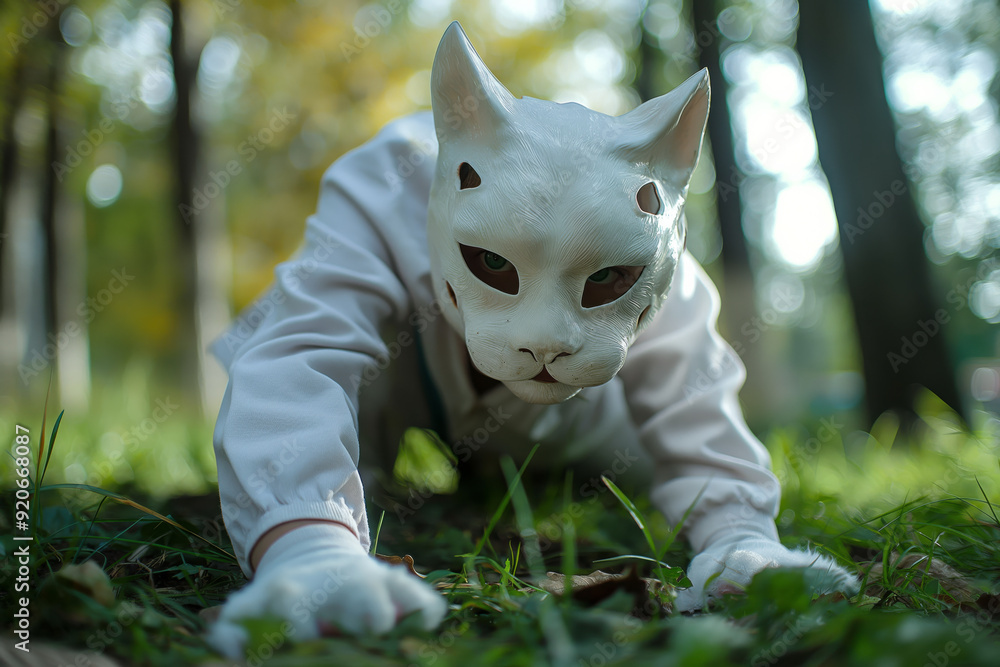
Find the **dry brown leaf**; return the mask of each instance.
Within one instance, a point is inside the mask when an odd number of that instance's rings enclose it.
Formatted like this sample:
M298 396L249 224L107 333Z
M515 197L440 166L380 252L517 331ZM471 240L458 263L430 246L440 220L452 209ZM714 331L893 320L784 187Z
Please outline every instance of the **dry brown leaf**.
M377 554L375 556L377 559L390 565L405 565L411 573L420 578L426 578L415 570L414 561L411 555L399 556L389 556Z
M910 584L919 587L931 579L939 582L944 592L938 596L944 601L955 604L972 604L980 597L981 592L974 589L965 576L939 559L933 559L924 554L908 553L904 557L893 551L890 558L893 570L897 572L897 576L893 583L894 586L903 587L909 579ZM881 560L875 560L867 567L868 581L867 595L879 597L885 592L881 584L883 578L883 564ZM898 570L909 570L913 573L899 573Z
M626 572L616 574L597 570L587 575L573 575L571 584L572 596L574 600L586 606L596 605L609 597L618 591L622 590L632 595L637 609L645 609L649 600L659 600L663 597L659 594L663 586L662 582L654 579L639 577L635 568L629 568ZM565 594L566 578L564 574L553 572L548 572L545 579L537 583L539 587L554 595L561 596Z
M93 599L104 607L113 607L115 600L114 589L108 576L100 566L93 561L86 561L80 565L71 564L65 565L55 573L54 577L59 584L71 587Z
M224 605L217 605L202 609L198 612L198 616L208 625L213 624L218 618Z

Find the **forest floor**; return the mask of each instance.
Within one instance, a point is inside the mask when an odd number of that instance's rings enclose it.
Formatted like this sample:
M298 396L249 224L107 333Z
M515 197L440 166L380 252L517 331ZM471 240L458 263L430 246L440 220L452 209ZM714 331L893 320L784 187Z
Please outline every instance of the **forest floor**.
M933 405L922 413L921 426L903 440L891 418L880 419L867 437L843 433L821 421L811 429L774 431L765 439L785 491L777 524L788 547L810 546L858 572L861 594L813 596L796 570L769 570L757 576L746 591L698 614L671 613L672 590L685 584L686 545L642 495L621 493L613 484L580 498L571 479L531 476L530 461L522 484L509 460L493 483L457 484L423 475L443 460L432 439L414 434L396 471L419 487L408 495L380 496L369 507L379 556L412 556L416 569L449 600L450 611L438 630L424 633L411 618L385 637L332 637L309 642L290 642L277 618L250 622L246 665L574 665L753 665L995 665L1000 654L1000 449L995 432L970 432L951 412ZM29 593L18 593L18 557L27 541L15 541L15 487L2 492L0 597L5 629L0 645L0 663L14 665L230 665L204 642L202 632L228 593L245 584L219 520L218 499L213 493L156 499L138 488L107 489L75 483L48 483L35 471L31 475ZM22 595L29 595L30 654L16 649ZM42 462L61 443L50 425L45 451L31 453Z

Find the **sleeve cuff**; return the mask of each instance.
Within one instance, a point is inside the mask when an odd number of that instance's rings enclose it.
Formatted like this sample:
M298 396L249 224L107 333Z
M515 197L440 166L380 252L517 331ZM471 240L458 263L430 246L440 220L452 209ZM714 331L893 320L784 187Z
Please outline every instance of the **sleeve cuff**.
M693 513L683 531L696 555L715 545L757 538L780 542L773 516L746 504L730 504L711 508L703 513Z
M282 505L266 512L261 516L247 536L249 538L242 543L248 546L244 553L236 552L239 565L248 579L253 573L249 560L253 548L264 534L278 525L292 521L313 519L333 521L342 524L357 536L362 548L367 552L370 547L370 540L367 529L361 531L353 513L341 499L325 502Z

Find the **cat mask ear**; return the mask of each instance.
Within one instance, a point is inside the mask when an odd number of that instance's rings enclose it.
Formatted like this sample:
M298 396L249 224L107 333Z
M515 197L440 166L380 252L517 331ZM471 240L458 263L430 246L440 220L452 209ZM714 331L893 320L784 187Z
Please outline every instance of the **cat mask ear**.
M431 83L432 108L439 140L445 141L449 138L482 139L488 140L495 136L512 110L515 98L493 75L479 57L459 23L455 21L451 23L444 34L437 50L432 68Z
M632 111L617 118L621 128L621 149L627 158L636 162L647 163L658 178L685 191L698 160L708 116L710 101L710 83L707 69L702 69L672 91L644 103Z

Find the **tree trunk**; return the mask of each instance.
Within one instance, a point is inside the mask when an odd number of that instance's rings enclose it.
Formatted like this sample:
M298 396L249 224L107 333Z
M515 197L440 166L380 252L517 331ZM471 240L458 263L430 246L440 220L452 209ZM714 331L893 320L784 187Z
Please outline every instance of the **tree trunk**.
M649 35L640 17L639 27L640 37L637 58L637 73L634 87L641 101L644 102L656 96L655 90L656 80L654 68L657 64L657 50L651 43L653 37Z
M64 59L64 45L57 27L61 12L51 19L46 36L46 48L48 59L45 81L46 126L45 153L41 168L42 180L40 211L44 248L43 269L44 279L42 295L45 335L57 338L59 323L56 306L59 281L58 250L59 236L57 231L56 208L59 186L55 170L51 167L59 158L59 135L58 128L59 90Z
M59 347L55 361L60 405L71 412L85 413L89 406L90 376L87 323L78 318L75 308L85 297L85 236L83 216L80 206L65 196L55 164L61 159L63 149L60 92L66 69L66 46L58 29L60 13L52 18L45 43L49 59L46 80L46 124L45 158L42 164L41 221L45 248L43 272L45 276L43 294L46 340Z
M193 195L198 164L199 140L194 128L191 115L191 93L195 80L197 58L190 57L185 40L184 17L180 0L170 0L172 18L170 52L172 60L176 94L176 103L172 134L175 181L176 227L177 235L176 292L179 327L176 353L181 362L178 367L180 384L186 395L193 397L200 402L200 360L197 328L197 297L198 269L195 225L199 223L193 213L194 207Z
M27 61L26 49L20 48L14 56L3 105L0 109L4 114L0 128L0 336L5 342L0 348L0 371L5 380L1 385L5 393L13 388L13 383L21 387L21 382L9 379L17 377L16 368L23 350L21 345L13 342L17 339L18 323L15 299L15 282L17 263L14 250L12 215L15 197L13 196L19 164L19 149L14 133L15 120L25 97Z
M923 231L895 145L895 127L885 98L881 55L877 47L869 5L862 0L809 0L801 3L798 48L803 61L821 163L830 185L838 221L846 281L852 303L862 357L868 416L871 421L887 410L897 411L905 421L912 421L915 388L925 386L956 410L960 408L954 376L941 330L941 303L932 296L928 266L923 245Z
M711 107L707 128L716 175L715 199L720 232L722 240L721 257L723 271L721 327L730 341L736 341L744 324L751 322L757 314L753 274L747 243L742 224L742 211L739 186L744 177L737 166L728 99L728 84L721 70L721 57L725 39L716 31L710 31L714 38L699 50L699 65L709 70L712 92ZM776 393L766 390L775 380L773 366L763 345L736 345L748 374L740 397L748 415L774 415ZM692 0L692 18L696 34L704 28L717 24L719 4L716 0Z
M7 92L2 109L5 113L0 128L0 253L7 252L4 248L10 241L10 228L8 221L11 194L19 153L16 139L14 135L14 122L24 97L24 81L26 65L26 54L24 49L20 49L14 56ZM6 271L14 262L3 260L0 272L0 320L9 307L7 301L11 296L7 287L10 283Z
M699 51L699 66L709 69L712 91L711 111L708 120L708 131L717 177L716 196L722 246L721 256L726 279L727 290L731 284L747 285L752 296L753 281L746 239L743 231L740 201L737 190L742 177L736 164L729 109L727 102L728 84L721 71L720 60L723 37L719 36ZM696 31L701 25L715 25L718 16L716 0L694 0L692 4L693 19Z

